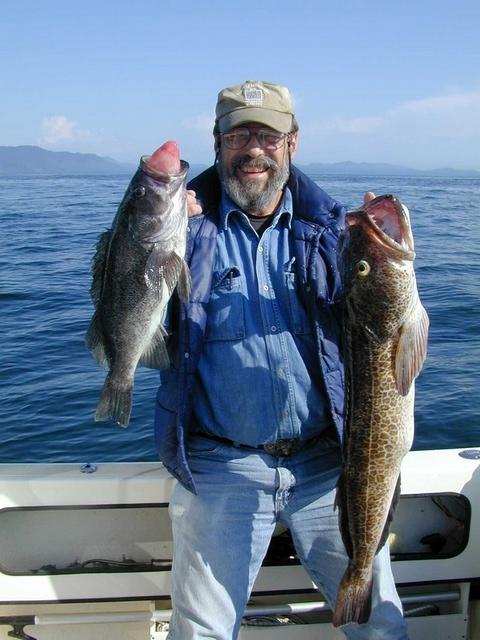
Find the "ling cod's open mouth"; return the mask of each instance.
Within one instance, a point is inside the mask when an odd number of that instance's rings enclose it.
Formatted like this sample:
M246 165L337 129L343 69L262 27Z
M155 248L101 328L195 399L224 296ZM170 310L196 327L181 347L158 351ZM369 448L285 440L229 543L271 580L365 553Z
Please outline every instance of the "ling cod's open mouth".
M396 256L408 260L413 260L415 256L413 238L410 223L409 210L400 202L396 196L390 194L377 197L356 210L346 214L346 221L347 225L363 224L371 235L390 252Z

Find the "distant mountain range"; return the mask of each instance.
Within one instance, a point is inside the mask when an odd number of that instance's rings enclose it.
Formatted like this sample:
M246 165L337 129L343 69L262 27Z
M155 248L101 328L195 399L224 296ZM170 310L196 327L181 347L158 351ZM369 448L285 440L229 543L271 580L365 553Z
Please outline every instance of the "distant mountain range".
M131 165L120 163L110 158L91 154L49 151L37 146L0 146L0 176L45 175L118 174L125 173L132 173L135 167Z
M93 154L49 151L37 146L0 146L0 176L47 175L90 175L133 174L136 165L118 162L108 157L103 157ZM339 163L313 163L299 167L313 177L326 175L407 176L424 176L467 177L480 178L480 171L445 168L430 170L422 170L384 163L337 162ZM205 167L193 164L190 168L190 177L196 176Z
M430 170L425 170L415 169L393 164L383 163L373 163L344 161L346 162L328 163L313 163L299 167L310 176L335 175L352 175L359 176L363 175L370 176L401 176L452 177L465 177L480 178L480 171L472 170L462 170L450 168L442 168Z

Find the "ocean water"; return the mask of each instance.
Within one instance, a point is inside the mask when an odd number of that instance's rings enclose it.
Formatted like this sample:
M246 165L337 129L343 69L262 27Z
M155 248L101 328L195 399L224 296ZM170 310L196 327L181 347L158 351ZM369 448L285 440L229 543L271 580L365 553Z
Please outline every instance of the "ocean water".
M153 438L153 414L158 372L141 368L137 369L132 418L127 430L112 423L94 423L93 414L105 375L85 348L84 336L93 312L89 296L91 260L97 235L109 226L129 180L128 176L86 176L64 177L34 177L0 178L0 299L1 309L0 378L1 462L56 462L151 461L157 459ZM480 180L457 178L312 176L326 191L352 209L359 204L365 191L397 194L410 208L417 250L416 270L420 295L431 319L428 359L417 382L415 449L480 446L480 395L478 391L480 364Z

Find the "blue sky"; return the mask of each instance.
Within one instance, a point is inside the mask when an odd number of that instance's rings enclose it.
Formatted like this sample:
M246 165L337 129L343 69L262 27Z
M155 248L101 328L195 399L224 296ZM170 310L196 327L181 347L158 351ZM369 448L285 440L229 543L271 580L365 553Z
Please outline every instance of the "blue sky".
M190 0L95 0L2 0L0 10L0 145L38 144L46 149L91 152L132 163L170 138L179 141L182 157L194 164L212 161L212 125L216 97L220 88L249 79L263 79L287 85L293 94L301 134L297 163L346 161L393 162L419 168L450 167L480 169L480 2L476 0L359 1L351 0L242 0L238 2Z

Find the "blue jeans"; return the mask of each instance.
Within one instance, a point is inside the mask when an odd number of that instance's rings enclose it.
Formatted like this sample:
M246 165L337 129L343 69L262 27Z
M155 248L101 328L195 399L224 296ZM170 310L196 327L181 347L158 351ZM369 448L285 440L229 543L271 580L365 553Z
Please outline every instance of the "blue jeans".
M195 640L202 638L221 640L233 640L237 638L244 610L277 521L289 527L299 557L310 576L332 607L335 603L337 590L348 560L339 532L337 512L333 509L336 484L340 468L340 454L337 442L326 436L290 457L277 458L259 450L234 447L197 435L189 442L189 459L199 495L194 495L178 483L175 487L170 505L174 544L172 579L173 612L168 640ZM375 558L371 616L367 625L349 624L342 628L348 638L356 640L407 640L407 631L391 571L388 549L386 545Z

